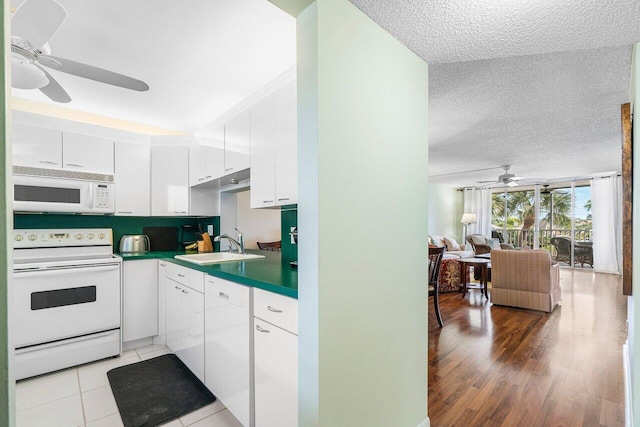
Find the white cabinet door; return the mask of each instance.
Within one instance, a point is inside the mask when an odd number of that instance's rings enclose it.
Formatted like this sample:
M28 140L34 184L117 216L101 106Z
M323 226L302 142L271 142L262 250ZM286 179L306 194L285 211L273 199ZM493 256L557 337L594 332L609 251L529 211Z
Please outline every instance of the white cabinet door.
M29 126L18 124L12 124L13 165L21 166L56 169L62 167L62 132L57 130L48 129Z
M297 92L296 81L294 80L279 90L275 94L276 145L275 156L275 177L276 205L285 205L297 203Z
M257 208L275 206L276 202L275 179L276 130L276 95L272 94L251 107L251 208Z
M131 341L154 336L158 334L158 271L157 260L153 259L127 261L123 263L123 342Z
M189 369L203 382L205 381L204 372L204 349L205 345L204 330L204 294L185 286L181 291L182 295L181 301L182 307L182 343L181 347L176 353Z
M296 427L298 423L298 337L295 335L258 318L254 318L255 396L255 427Z
M113 140L78 134L63 132L63 168L75 171L96 173L114 175L114 145Z
M167 278L166 283L167 295L166 314L166 344L169 349L175 353L183 349L183 342L182 291L185 286Z
M158 332L157 336L153 338L153 344L166 345L167 341L167 296L168 286L167 282L169 281L166 274L167 262L159 259L158 264Z
M205 384L211 391L232 413L245 427L251 425L250 380L251 365L250 360L250 289L245 286L211 276L207 276L205 284Z
M216 148L205 145L193 144L189 149L189 182L191 187L202 184L221 177L224 175L224 149Z
M251 129L251 110L247 109L229 120L225 125L225 175L237 172L246 169L250 167L250 151Z
M146 146L120 142L115 142L115 214L125 216L150 216L150 196L151 186L150 165L151 159L150 152L150 148Z
M151 216L172 216L187 215L189 206L189 174L188 170L189 160L189 148L185 145L179 146L163 146L151 147Z

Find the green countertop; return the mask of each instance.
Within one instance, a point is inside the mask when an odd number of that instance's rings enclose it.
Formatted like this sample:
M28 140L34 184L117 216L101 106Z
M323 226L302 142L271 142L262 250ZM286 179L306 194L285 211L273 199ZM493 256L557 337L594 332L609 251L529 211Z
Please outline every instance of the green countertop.
M119 255L126 261L145 259L165 259L179 265L201 271L207 274L249 286L261 289L297 299L298 295L298 276L297 269L292 269L288 261L282 261L281 253L270 251L248 250L248 253L264 255L265 259L257 259L228 262L204 266L175 259L174 255L182 255L195 252L173 251L162 251L137 254L125 253Z

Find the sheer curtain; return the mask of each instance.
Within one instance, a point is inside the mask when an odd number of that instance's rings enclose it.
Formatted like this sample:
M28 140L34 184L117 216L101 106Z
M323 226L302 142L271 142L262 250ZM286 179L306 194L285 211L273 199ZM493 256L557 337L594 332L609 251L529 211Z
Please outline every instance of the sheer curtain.
M477 222L474 224L470 224L467 231L467 234L480 234L491 237L491 216L492 194L490 189L465 189L463 195L465 213L475 213L477 217Z
M622 267L622 192L621 179L618 175L605 178L596 178L591 181L593 244L594 269L606 272L621 273Z

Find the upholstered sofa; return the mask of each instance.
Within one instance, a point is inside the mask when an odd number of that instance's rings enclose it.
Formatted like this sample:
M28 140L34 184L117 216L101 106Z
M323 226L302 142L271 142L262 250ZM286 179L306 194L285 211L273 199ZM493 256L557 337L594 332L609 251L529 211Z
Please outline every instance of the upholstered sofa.
M474 256L474 252L470 251L464 250L464 245L461 247L454 239L439 235L429 235L429 243L440 247L444 246L447 248L443 256L443 259L469 258Z
M549 252L545 250L491 250L492 277L491 300L493 304L510 306L551 312L561 299L561 294L559 272L559 264L552 261Z

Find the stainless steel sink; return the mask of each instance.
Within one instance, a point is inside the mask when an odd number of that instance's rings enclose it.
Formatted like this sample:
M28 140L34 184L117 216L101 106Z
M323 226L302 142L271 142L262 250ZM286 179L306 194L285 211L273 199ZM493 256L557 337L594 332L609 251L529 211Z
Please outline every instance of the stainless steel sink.
M226 262L243 261L253 259L260 259L265 257L261 255L247 254L241 254L226 252L218 252L216 253L209 253L185 255L175 255L174 258L180 260L200 265L206 265Z

